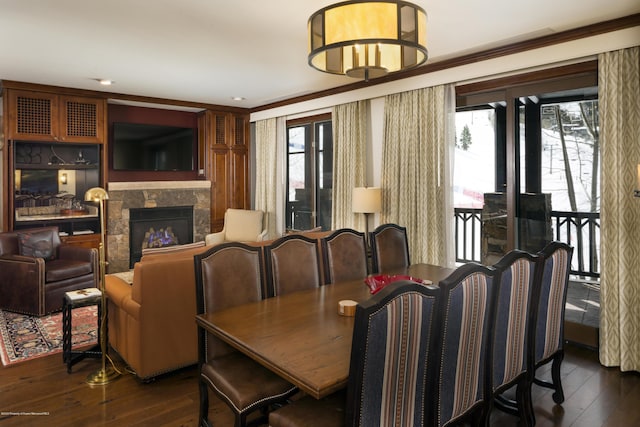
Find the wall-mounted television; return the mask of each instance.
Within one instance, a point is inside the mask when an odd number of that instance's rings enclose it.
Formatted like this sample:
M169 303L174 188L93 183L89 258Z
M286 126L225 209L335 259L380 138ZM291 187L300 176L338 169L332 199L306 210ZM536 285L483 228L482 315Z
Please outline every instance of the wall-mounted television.
M115 122L113 126L112 143L112 160L111 165L113 170L126 171L193 171L195 167L194 154L197 141L197 132L195 128L150 124Z

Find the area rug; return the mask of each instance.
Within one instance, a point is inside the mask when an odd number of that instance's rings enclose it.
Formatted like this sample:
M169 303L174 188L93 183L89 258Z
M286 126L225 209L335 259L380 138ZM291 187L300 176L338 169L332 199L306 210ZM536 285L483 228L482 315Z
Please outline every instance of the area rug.
M62 312L40 317L31 316L0 310L0 353L2 364L5 366L53 354L62 352ZM86 306L72 310L72 345L74 349L78 346L88 345L97 343L97 306Z

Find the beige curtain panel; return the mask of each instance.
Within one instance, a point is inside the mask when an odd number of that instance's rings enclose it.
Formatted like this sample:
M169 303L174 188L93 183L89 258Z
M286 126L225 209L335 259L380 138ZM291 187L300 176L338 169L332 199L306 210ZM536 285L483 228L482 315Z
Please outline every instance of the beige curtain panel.
M333 133L333 171L332 214L332 229L351 228L361 231L365 231L364 214L353 214L352 203L352 195L354 187L361 187L366 185L366 156L368 107L369 101L359 101L351 103L335 106L332 113Z
M277 154L277 125L276 118L256 121L255 129L256 135L256 170L255 209L261 210L265 213L266 219L265 223L268 231L266 239L272 239L280 236L277 230Z
M385 96L385 122L382 167L383 208L381 223L395 223L407 228L411 263L429 263L439 265L449 265L451 260L448 250L453 244L450 228L453 211L450 205L450 152L453 145L450 117L456 112L447 95L453 89L448 86L438 86Z
M601 218L601 294L600 337L600 360L604 366L619 366L622 371L640 371L640 198L632 196L636 183L637 166L640 162L640 46L628 49L606 53L599 55L599 98L602 158Z

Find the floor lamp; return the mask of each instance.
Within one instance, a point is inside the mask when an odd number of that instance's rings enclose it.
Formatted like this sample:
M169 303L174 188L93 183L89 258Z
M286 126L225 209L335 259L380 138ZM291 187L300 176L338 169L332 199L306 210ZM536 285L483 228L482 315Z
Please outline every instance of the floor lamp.
M105 283L106 263L104 237L105 235L105 223L104 206L109 197L107 191L99 187L89 188L85 194L85 201L95 202L99 204L100 225L101 239L99 247L99 283L101 294L101 308L100 331L101 367L101 369L88 376L86 382L90 385L104 385L116 379L120 374L111 367L106 365L107 339L106 333L107 315Z
M352 206L353 213L363 213L365 216L365 236L367 244L369 244L369 214L381 212L382 203L381 202L381 188L377 187L357 187L353 189Z

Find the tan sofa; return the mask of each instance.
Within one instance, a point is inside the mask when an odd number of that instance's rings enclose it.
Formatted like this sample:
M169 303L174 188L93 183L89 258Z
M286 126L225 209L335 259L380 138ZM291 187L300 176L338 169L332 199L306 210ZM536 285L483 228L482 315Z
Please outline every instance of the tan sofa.
M210 246L202 246L195 248L173 250L168 248L164 252L149 254L144 252L141 261L135 264L131 284L120 275L107 275L105 284L108 301L108 313L109 343L142 380L148 380L161 374L197 363L197 330L195 320L196 311L194 255L206 251ZM303 234L318 240L330 232L313 232ZM273 240L247 243L252 245L265 246L270 244Z
M195 320L196 309L194 263L194 255L208 249L202 245L201 247L143 255L141 261L135 264L131 285L119 275L106 275L105 286L108 302L108 323L110 344L134 371L139 378L146 380L164 373L197 363L197 332Z

